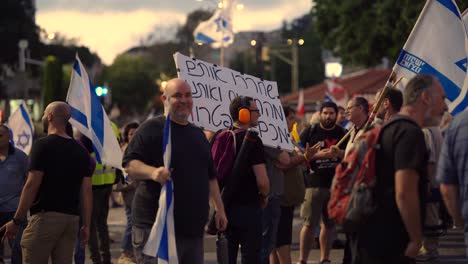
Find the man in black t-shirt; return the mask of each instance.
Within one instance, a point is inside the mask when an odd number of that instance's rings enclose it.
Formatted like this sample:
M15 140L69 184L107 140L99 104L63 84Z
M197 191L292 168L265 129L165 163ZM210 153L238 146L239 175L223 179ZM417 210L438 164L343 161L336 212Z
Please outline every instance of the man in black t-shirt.
M328 218L327 205L330 198L330 189L335 170L340 161L339 157L340 153L331 149L345 134L345 130L341 127L336 125L336 115L338 110L336 104L330 102L326 102L321 106L320 113L320 123L306 128L300 135L300 139L303 146L321 144L320 151L313 156L308 158L310 167L312 173L307 176L307 182L305 198L301 210L301 216L304 221L300 236L300 251L299 262L303 263L307 262L310 249L310 243L314 230L322 218L320 238L320 248L321 252L320 261L329 261L329 256L330 250L335 234L335 224ZM340 145L342 150L346 146L346 142Z
M216 222L218 229L223 230L228 226L216 178L216 173L211 155L210 146L201 129L189 123L188 118L191 114L193 103L190 85L179 79L173 79L167 83L162 99L165 103L165 110L171 114L171 134L172 150L170 170L165 168L163 162L163 133L165 117L161 116L146 121L136 132L125 152L123 164L128 174L135 180L141 180L134 197L132 209L133 219L132 239L137 263L156 263L156 258L144 255L142 251L147 241L158 210L158 202L162 184L170 180L174 180L174 221L177 251L180 264L203 264L203 243L204 227L207 221L210 197L213 201L217 212L216 217Z
M414 263L414 258L418 253L421 247L423 218L425 205L424 201L427 194L426 186L427 182L426 176L427 160L426 147L421 127L437 124L444 113L447 109L444 92L439 82L435 77L427 75L418 75L410 80L403 92L404 104L400 112L382 132L380 140L380 146L376 154L376 185L375 189L377 209L370 217L364 228L357 233L357 252L352 252L355 263L373 264Z
M14 236L26 216L29 209L32 217L23 234L21 242L23 258L23 263L47 263L50 256L53 263L72 263L73 248L79 226L80 193L81 193L83 224L80 231L82 246L86 245L89 235L89 227L92 204L91 178L89 174L90 161L88 153L72 138L66 134L66 125L71 114L71 109L65 102L53 102L47 106L44 112L43 121L44 129L49 135L36 141L33 146L30 155L30 165L28 177L22 192L19 206L13 219L6 226L6 236Z
M239 247L241 247L242 263L249 264L256 264L261 263L260 255L262 247L262 209L267 205L270 191L270 182L267 173L265 162L265 156L263 144L260 138L256 137L254 141L247 141L252 144L248 151L240 150L248 129L258 125L258 120L261 114L253 98L245 96L237 96L230 102L230 114L233 121L233 128L236 138L236 160L240 154L245 164L239 165L246 169L237 174L232 174L226 182L225 191L232 194L229 199L224 197L229 223L226 233L226 237L228 242L228 252L229 264L236 264Z

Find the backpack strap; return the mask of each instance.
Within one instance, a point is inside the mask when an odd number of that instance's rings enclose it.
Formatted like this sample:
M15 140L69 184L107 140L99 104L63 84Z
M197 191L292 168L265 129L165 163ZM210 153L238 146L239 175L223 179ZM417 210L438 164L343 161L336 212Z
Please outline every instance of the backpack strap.
M384 123L383 128L387 127L399 121L403 120L407 122L412 123L418 126L419 128L419 125L412 119L406 116L402 115L395 115L395 116L388 121L389 122Z
M236 137L236 133L232 130L230 129L226 130L230 132L232 137L233 137L233 142L234 152L236 156L237 154L237 146Z

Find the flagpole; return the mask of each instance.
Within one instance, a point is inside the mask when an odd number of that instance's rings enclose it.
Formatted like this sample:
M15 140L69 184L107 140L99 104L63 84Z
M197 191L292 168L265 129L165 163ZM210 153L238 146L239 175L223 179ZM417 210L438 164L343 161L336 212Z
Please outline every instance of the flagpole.
M224 45L224 29L222 26L221 31L221 39L220 56L220 66L223 67L224 67L224 52L225 54ZM221 8L221 9L225 9L225 4L226 4L224 0L222 0L221 3L222 3ZM224 11L220 12L225 16L224 15ZM223 20L224 18L223 16Z
M224 67L224 55L225 51L224 48L224 44L222 40L221 44L220 51L220 66L223 67ZM224 33L222 33L222 39L224 38Z

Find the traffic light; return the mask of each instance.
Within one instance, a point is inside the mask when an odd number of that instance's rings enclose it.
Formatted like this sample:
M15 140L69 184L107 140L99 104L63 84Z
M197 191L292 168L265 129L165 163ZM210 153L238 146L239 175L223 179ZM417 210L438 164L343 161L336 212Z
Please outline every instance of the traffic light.
M103 97L107 96L108 92L108 88L105 86L98 86L96 87L95 88L95 92L98 97Z

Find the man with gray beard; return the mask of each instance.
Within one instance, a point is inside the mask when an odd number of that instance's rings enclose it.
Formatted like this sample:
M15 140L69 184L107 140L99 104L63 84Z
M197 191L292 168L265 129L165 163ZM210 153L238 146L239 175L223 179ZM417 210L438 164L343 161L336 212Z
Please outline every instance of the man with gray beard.
M428 75L417 75L409 81L403 93L404 103L400 112L383 129L380 135L379 144L380 148L376 152L376 185L374 189L375 195L374 199L378 206L366 223L366 228L357 233L357 247L353 253L353 263L370 263L374 264L385 263L414 263L414 258L419 252L422 242L422 227L427 191L427 154L425 141L421 127L438 124L447 108L444 100L445 94L439 82L435 77Z

